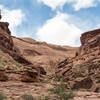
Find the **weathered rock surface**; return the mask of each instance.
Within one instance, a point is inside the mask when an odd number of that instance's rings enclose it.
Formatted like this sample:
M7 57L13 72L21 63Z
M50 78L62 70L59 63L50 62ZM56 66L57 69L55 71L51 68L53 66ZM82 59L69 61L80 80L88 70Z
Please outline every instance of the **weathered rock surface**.
M100 93L89 92L83 91L85 92L80 91L78 92L77 93L73 100L100 100Z
M63 79L66 81L68 88L73 89L84 89L96 92L100 92L100 29L84 33L81 37L81 41L82 45L81 47L76 47L60 46L44 43L46 42L38 42L35 40L28 38L20 38L12 37L8 27L9 25L8 23L0 22L0 92L1 92L5 93L8 97L13 96L19 96L24 94L25 93L31 93L37 95L35 96L43 95L43 93L48 94L47 89L52 87L50 83L45 83L45 78L51 77L50 78L51 80L53 76L46 76L47 72L51 72L54 73L55 71L55 76L54 74L53 79L55 78L58 80ZM99 93L95 93L87 92L89 93L83 92L78 92L78 93L74 99L75 100L98 100L100 99L100 95ZM46 81L50 81L49 79ZM89 96L86 95L91 95Z
M13 45L14 47L13 41L11 37L11 33L8 27L10 25L6 22L0 22L0 46L2 46L6 48L6 49L13 50Z
M100 80L99 82L100 78L100 38L99 40L100 36L100 29L92 31L91 31L83 34L81 37L81 41L82 45L79 50L77 56L72 58L68 58L58 64L58 68L55 74L56 74L56 75L59 79L63 78L68 84L69 88L76 89L84 88L85 89L97 92L100 92Z
M3 68L2 70L0 66L0 81L8 81L8 77L4 71Z
M36 67L32 66L22 66L18 68L18 66L14 67L15 66L7 66L4 68L0 69L0 81L15 81L16 82L17 81L22 82L20 81L25 82L38 82L42 79L40 79L42 75L46 75L46 73L45 71L42 67L38 67L34 66Z
M18 50L14 44L11 34L11 33L8 27L9 25L8 23L4 22L0 22L0 67L1 65L0 69L2 68L4 69L0 70L0 81L19 81L30 82L37 81L37 78L39 81L38 76L41 74L46 75L46 74L45 70L40 66L42 65L38 66L32 66L32 63L28 61L28 60L24 58L22 54L19 52L18 51ZM29 52L29 51L26 50L26 52L30 53ZM22 66L27 66L25 67Z
M99 50L100 52L100 29L98 29L96 30L87 32L83 34L82 33L81 40L82 46L80 52L81 56L83 54L90 53L90 52Z
M46 75L46 74L45 70L41 67L28 66L24 66L26 67L23 67L23 71L21 73L21 81L24 82L38 82L40 77L42 76L40 75Z
M19 52L29 61L34 64L42 65L46 71L50 72L54 72L56 70L55 68L57 67L55 67L58 62L65 59L67 57L74 57L76 52L78 49L77 47L61 46L54 45L45 43L46 42L39 42L35 40L28 38L19 38L13 37L14 44L17 49L18 53Z
M16 49L17 48L15 48L11 34L11 33L8 27L9 27L9 23L5 22L0 22L0 51L1 51L0 55L4 55L0 57L2 57L6 55L8 56L7 59L10 58L11 60L15 60L20 63L28 64L32 64L24 58L19 52L17 54Z

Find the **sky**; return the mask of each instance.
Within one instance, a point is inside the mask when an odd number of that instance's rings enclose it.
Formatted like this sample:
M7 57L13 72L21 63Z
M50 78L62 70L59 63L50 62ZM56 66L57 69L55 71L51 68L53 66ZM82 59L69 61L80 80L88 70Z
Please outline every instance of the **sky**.
M0 0L0 8L2 11L2 20L0 21L9 22L9 27L13 36L20 37L29 37L39 41L55 44L60 45L78 46L82 43L80 43L80 38L81 34L87 31L92 30L99 28L100 28L100 0Z

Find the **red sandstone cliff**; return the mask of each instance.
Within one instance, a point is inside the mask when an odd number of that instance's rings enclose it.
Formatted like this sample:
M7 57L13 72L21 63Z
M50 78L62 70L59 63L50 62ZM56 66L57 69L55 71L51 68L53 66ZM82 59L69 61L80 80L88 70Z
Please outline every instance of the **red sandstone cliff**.
M14 47L13 41L11 37L11 33L8 27L10 25L6 22L0 22L0 46L2 46L6 48L6 49L13 50L13 46Z
M0 92L3 91L8 95L13 95L13 93L16 95L20 95L24 93L22 90L29 92L31 91L34 93L38 94L43 92L48 92L46 90L50 85L49 83L44 84L45 77L46 73L50 71L55 74L52 74L54 75L49 77L55 80L60 80L64 79L65 82L66 81L68 89L79 89L81 88L86 89L91 91L100 92L100 29L99 29L92 31L87 32L83 34L82 35L80 39L82 44L81 46L77 48L65 46L60 46L56 45L48 44L44 42L39 42L35 40L28 38L20 38L12 37L9 28L8 29L9 24L4 22L0 22ZM36 86L30 83L26 84L21 82L37 82L39 86ZM33 90L37 88L35 87L39 87L40 88L36 90L36 92ZM2 81L6 81L6 82L2 84L1 80ZM41 81L43 81L41 84L43 85L39 85ZM12 91L12 93L7 91ZM46 87L45 91L44 90Z
M56 45L48 44L44 42L39 42L35 40L28 38L19 38L13 37L14 44L17 49L18 53L19 52L29 61L34 64L37 64L42 66L48 71L54 72L55 68L56 68L56 64L60 61L65 59L67 57L74 57L76 52L78 48L71 47L65 46L60 46Z
M87 32L83 34L82 35L80 39L81 39L82 46L80 47L79 51L76 56L77 57L72 58L68 58L58 64L58 70L56 72L56 77L57 75L58 79L63 78L68 84L69 88L76 89L82 88L89 89L93 91L98 92L100 91L100 83L99 81L100 77L99 73L100 75L100 29L98 29L93 31Z

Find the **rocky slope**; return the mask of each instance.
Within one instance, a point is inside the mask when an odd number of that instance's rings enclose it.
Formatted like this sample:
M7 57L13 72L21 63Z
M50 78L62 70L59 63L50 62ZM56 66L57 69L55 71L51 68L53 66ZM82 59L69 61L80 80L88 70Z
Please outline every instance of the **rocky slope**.
M69 88L74 89L78 89L82 88L93 91L98 92L100 92L100 29L99 29L92 31L84 33L83 35L82 33L81 40L82 46L80 47L78 52L76 52L76 57L72 58L68 58L58 64L58 70L56 72L56 76L60 78L62 77L67 83L67 86L68 84Z
M14 97L18 96L18 97L26 93L26 92L31 93L35 92L34 93L38 96L41 96L44 92L46 95L47 89L51 87L51 84L45 82L46 72L44 69L45 68L48 72L49 70L49 69L53 68L52 70L57 67L56 66L57 60L62 59L67 56L74 56L75 54L75 52L73 48L69 47L63 47L49 44L45 43L38 42L32 39L26 38L16 38L11 36L11 33L8 27L9 25L8 23L4 22L0 22L0 98L1 96L1 92L5 94L11 99L10 97ZM37 84L38 85L40 85L36 87L40 89L37 89L35 88ZM66 53L68 52L71 54L63 54ZM36 84L31 84L31 82L33 82ZM49 68L48 67L47 65L49 65ZM77 48L74 49L77 50ZM36 89L36 91L33 90ZM43 66L45 65L46 67ZM24 91L21 90L23 89ZM54 60L56 61L53 61ZM42 89L44 90L41 90Z
M68 90L67 89L66 93L77 88L78 92L75 92L75 96L72 100L100 100L100 93L94 93L96 92L100 92L100 29L88 32L82 34L81 39L82 46L78 47L59 46L57 45L48 44L44 42L39 42L33 39L29 38L19 38L11 36L11 33L8 27L9 25L8 23L4 22L0 22L0 95L1 97L1 92L7 95L8 99L11 100L13 99L18 100L23 100L23 99L19 97L27 93L32 95L37 98L34 100L40 100L38 96L42 96L44 99L42 100L47 100L45 99L48 95L51 99L49 100L60 100L56 95L49 92L48 93L48 89L53 88L54 88L54 84L58 86L60 84L60 80L64 80ZM82 93L81 89L85 89L84 93L83 91ZM95 92L90 92L90 91L94 91Z
M13 37L14 44L16 47L18 52L19 52L29 61L34 64L42 65L45 69L45 70L50 72L54 72L56 67L55 67L58 62L65 59L67 57L73 57L75 56L75 52L79 49L76 47L60 46L49 44L48 44L44 42L39 42L35 40L28 38L19 38Z
M8 27L9 25L8 23L4 22L0 22L0 81L18 81L29 82L33 82L39 80L38 77L40 75L45 75L46 73L44 69L40 66L36 66L32 65L32 63L30 62L21 55L21 53L16 51L17 50L15 46L12 38L11 33Z

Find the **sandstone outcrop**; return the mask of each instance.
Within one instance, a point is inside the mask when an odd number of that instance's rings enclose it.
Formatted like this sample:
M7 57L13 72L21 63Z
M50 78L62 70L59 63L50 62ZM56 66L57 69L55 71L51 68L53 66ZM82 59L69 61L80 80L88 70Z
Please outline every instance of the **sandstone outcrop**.
M12 38L11 37L11 33L8 27L9 25L9 23L5 22L0 22L0 46L2 46L9 50L13 50L14 45L13 42Z
M36 67L32 66L25 66L24 68L23 66L23 71L21 73L21 81L24 82L35 82L40 80L38 79L42 76L40 75L46 75L46 74L45 70L41 67L34 66Z
M8 81L8 77L2 68L0 66L0 81Z
M67 57L73 57L75 56L75 52L79 49L76 47L63 46L48 44L44 42L39 42L35 40L28 38L19 38L13 37L14 44L17 49L17 52L19 52L25 57L23 58L29 59L27 60L34 64L42 65L45 70L49 72L54 72L56 69L56 67L55 67L58 62L65 59Z
M36 93L37 96L39 96L39 92L42 96L42 92L47 94L47 88L51 87L52 79L55 79L59 81L63 79L66 82L68 89L84 89L96 92L100 92L100 29L99 29L82 34L81 38L81 44L83 44L79 47L60 46L56 45L48 44L45 42L39 42L33 39L29 38L18 38L11 36L11 33L8 27L9 25L8 23L4 22L0 22L0 92L3 92L2 91L8 95L6 96L18 96L23 94L27 92L28 93ZM78 97L74 100L78 100L77 98L80 96L76 96ZM84 95L87 96L86 93ZM50 80L51 82L49 85Z
M100 80L99 82L100 78L100 58L99 60L100 56L100 29L99 29L92 31L84 33L83 35L82 33L81 40L82 45L79 49L77 56L72 58L68 58L58 64L58 68L56 72L55 71L56 76L59 79L63 78L68 84L66 84L70 87L68 88L77 89L83 88L86 89L90 89L91 91L100 92Z
M45 70L41 67L39 67L31 65L32 66L28 65L30 66L15 66L17 67L13 66L6 66L5 68L1 67L0 68L0 81L17 81L22 82L20 81L25 82L39 82L41 79L40 80L41 76L46 75L46 74Z
M16 46L13 41L13 39L11 35L11 33L8 27L9 25L9 23L5 22L0 22L0 66L1 64L0 69L0 81L16 81L31 82L37 81L37 78L39 81L38 77L41 73L41 75L46 75L46 72L43 67L40 66L42 65L38 66L32 66L32 63L23 57L23 56L20 52L18 48L16 48ZM29 54L30 52L31 54L31 52L30 48L29 50L24 51ZM34 52L37 53L37 55L40 55L36 52L38 51ZM27 67L22 67L25 66ZM35 51L32 51L33 52Z
M99 50L100 52L100 29L98 29L96 30L87 32L83 34L82 33L81 40L82 45L81 48L80 55L92 52L93 51Z
M5 22L0 22L0 50L4 52L6 56L7 53L9 56L10 57L14 60L15 60L20 63L25 64L32 64L24 58L20 53L21 52L16 52L16 49L12 38L11 33L8 27L9 27L9 23Z

